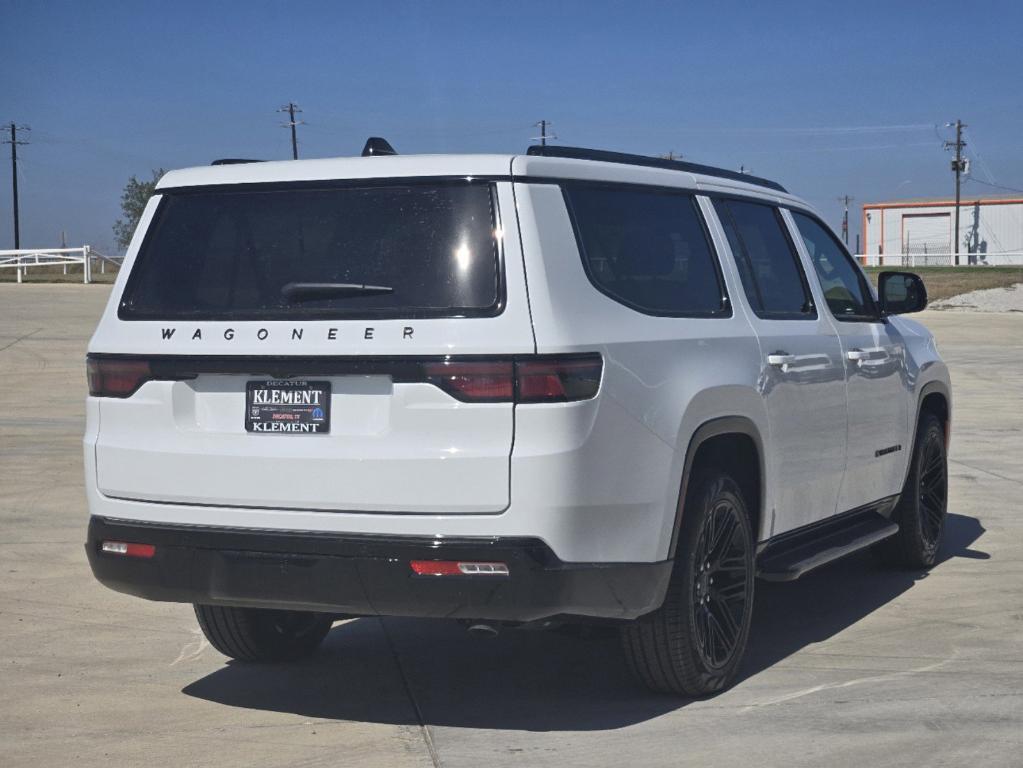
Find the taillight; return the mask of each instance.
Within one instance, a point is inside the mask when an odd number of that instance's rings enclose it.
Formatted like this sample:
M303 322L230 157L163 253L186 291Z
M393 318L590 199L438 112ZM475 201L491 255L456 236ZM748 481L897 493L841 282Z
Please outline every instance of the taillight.
M153 376L148 361L135 359L99 358L89 357L87 361L87 370L89 389L89 395L97 397L127 398Z
M513 366L511 362L444 361L424 363L423 370L427 380L457 399L469 402L491 402L510 401L514 395L513 375Z
M474 361L454 360L423 363L423 375L425 380L464 402L512 402L526 403L565 402L594 398L599 390L602 371L602 357L598 354L564 356L543 356L515 361Z
M599 389L602 371L602 359L598 354L578 357L553 357L519 361L516 365L517 393L516 401L522 403L561 402L589 399L595 397Z
M236 357L221 358L178 356L148 358L124 356L88 355L87 362L89 394L96 397L128 398L149 380L191 380L203 372L285 378L290 375L355 375L378 374L390 375L396 383L431 383L459 401L473 403L517 402L522 403L551 403L583 400L596 397L600 386L603 363L599 352L567 355L542 355L514 358L416 360L412 358L298 358L280 371L281 361L273 359Z

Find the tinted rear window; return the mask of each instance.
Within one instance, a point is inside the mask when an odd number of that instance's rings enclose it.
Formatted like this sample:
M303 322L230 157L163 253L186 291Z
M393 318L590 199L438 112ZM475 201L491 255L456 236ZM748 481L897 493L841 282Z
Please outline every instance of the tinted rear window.
M593 284L602 292L619 302L646 314L674 316L711 316L729 313L716 259L693 196L689 194L643 188L577 184L567 184L563 187L575 223L585 268Z
M758 317L776 319L810 319L816 317L808 285L794 247L785 231L785 226L777 209L769 205L738 200L717 199L715 206L733 254L748 300Z
M495 226L496 214L492 184L462 182L312 189L282 186L231 191L191 191L164 196L135 264L119 310L123 319L284 319L296 317L350 318L483 316L497 314L501 305L501 273ZM351 284L389 287L391 291L369 295L285 296L284 288L290 284Z

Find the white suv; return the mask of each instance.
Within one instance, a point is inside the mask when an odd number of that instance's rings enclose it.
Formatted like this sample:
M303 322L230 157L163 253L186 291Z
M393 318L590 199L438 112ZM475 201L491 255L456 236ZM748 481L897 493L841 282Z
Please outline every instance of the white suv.
M626 657L651 688L699 696L733 681L748 639L755 578L784 580L871 544L885 560L914 568L934 564L945 517L950 388L947 372L925 327L894 315L923 309L927 297L918 276L882 274L878 298L848 252L809 207L773 182L705 166L565 147L534 147L524 156L377 156L384 142L370 141L364 157L290 162L236 162L167 173L147 207L90 347L85 464L90 519L87 550L95 577L111 588L150 599L193 603L202 629L215 648L239 660L278 661L311 653L339 616L451 617L484 627L597 622L620 624Z

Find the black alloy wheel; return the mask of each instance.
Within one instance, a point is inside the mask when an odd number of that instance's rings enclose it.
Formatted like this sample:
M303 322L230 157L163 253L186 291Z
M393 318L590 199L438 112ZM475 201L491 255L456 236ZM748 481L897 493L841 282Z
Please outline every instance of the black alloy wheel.
M936 550L943 532L947 505L947 469L943 437L938 430L929 430L925 436L925 441L921 448L920 467L917 491L921 522L921 531L923 542L928 550Z
M663 605L657 610L622 626L621 636L626 658L634 674L651 690L700 697L719 691L733 683L744 655L751 623L754 593L754 536L750 513L739 485L728 472L709 465L695 471L685 499L674 567Z
M702 660L709 669L720 669L732 659L740 640L744 616L749 609L749 571L751 559L748 555L749 543L743 533L740 518L746 512L740 512L730 498L724 496L711 511L698 541L692 564L696 571L693 576L692 622L695 628L696 646Z
M900 526L897 533L876 545L874 552L884 564L911 569L930 568L935 564L944 533L947 514L948 478L945 424L933 413L925 411L921 416L905 486L891 518Z

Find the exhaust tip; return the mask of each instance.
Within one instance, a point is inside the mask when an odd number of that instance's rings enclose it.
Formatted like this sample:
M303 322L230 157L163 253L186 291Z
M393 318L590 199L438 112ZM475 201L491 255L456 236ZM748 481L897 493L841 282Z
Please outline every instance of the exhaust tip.
M479 623L470 625L467 630L470 634L477 636L495 637L499 634L499 630L493 626L488 624Z

